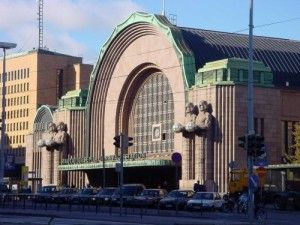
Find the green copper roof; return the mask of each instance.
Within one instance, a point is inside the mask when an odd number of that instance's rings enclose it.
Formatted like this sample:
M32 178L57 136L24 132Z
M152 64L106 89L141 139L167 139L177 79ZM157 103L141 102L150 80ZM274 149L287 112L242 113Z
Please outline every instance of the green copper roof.
M80 89L78 90L74 90L67 92L64 96L63 95L59 101L59 109L85 109L87 97L88 95L88 90L84 89Z
M239 58L230 58L226 59L210 62L206 63L203 67L199 69L196 75L196 86L219 85L228 85L239 84L244 85L247 83L248 75L248 60ZM261 62L257 61L253 61L253 70L254 84L258 86L273 87L273 75L270 68L266 66Z
M184 79L187 87L191 87L194 83L194 76L196 68L195 65L195 61L194 56L192 52L186 45L181 34L181 30L169 22L165 16L151 14L139 12L135 12L126 20L122 23L116 26L112 34L103 46L100 52L99 59L92 74L91 79L91 84L95 79L96 74L97 76L97 71L99 66L106 51L109 47L112 42L116 36L129 26L136 23L149 23L156 27L160 29L161 32L165 34L167 38L173 45L176 51L178 57L181 63L183 70Z

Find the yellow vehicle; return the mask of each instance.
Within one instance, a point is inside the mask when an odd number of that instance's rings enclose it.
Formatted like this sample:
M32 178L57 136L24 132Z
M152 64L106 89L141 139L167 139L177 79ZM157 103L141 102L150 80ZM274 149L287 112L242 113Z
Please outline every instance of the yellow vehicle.
M229 180L229 193L230 195L234 195L241 192L246 188L248 188L248 174L246 169L232 169L230 173Z

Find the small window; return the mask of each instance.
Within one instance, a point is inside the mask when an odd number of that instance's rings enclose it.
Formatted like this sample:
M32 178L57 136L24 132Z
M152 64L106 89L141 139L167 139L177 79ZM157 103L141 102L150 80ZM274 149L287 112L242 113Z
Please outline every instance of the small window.
M162 136L162 140L166 140L166 133L163 133Z

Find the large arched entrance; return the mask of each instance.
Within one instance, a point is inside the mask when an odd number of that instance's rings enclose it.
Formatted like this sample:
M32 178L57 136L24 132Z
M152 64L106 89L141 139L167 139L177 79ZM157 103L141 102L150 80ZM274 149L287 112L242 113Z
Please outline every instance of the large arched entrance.
M121 133L134 137L134 145L124 154L141 153L146 154L144 159L133 160L130 155L130 162L125 163L124 182L135 182L144 183L149 187L156 187L168 178L175 187L175 168L171 161L171 155L174 150L181 152L182 137L171 132L174 121L180 121L184 119L184 107L186 100L186 91L193 82L194 72L194 59L191 52L184 43L179 30L162 17L136 13L122 24L116 28L112 36L102 49L99 60L92 75L87 109L87 138L86 155L97 161L106 160L105 165L98 164L93 169L89 167L87 173L91 184L101 182L101 169L105 166L107 185L114 184L116 180L115 164L120 150L113 145L115 136Z

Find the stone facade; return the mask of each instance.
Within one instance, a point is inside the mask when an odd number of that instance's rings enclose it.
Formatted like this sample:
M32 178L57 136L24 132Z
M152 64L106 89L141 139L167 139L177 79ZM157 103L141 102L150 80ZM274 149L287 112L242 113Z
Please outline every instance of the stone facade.
M175 152L182 154L180 188L191 189L197 180L207 185L209 190L228 191L229 168L228 163L235 161L240 169L246 167L246 151L238 147L238 137L246 134L247 118L247 88L248 64L247 60L233 57L228 53L218 60L214 58L200 65L201 59L211 54L203 50L188 48L201 41L200 47L205 48L201 38L194 40L203 31L191 30L191 37L187 35L188 30L171 25L163 16L136 13L115 29L111 37L101 50L99 60L92 74L86 106L81 109L65 106L68 101L71 105L72 92L61 98L62 107L53 114L54 121L62 121L69 126L68 134L73 143L69 148L68 159L79 158L75 163L69 165L67 184L74 183L79 187L86 178L80 168L84 168L90 183L95 176L100 177L103 170L101 160L107 156L120 154L113 144L113 137L121 133L134 137L134 147L128 150L128 153L143 153L152 166L146 170L145 165L138 168L140 174L132 174L131 181L140 182L137 177L145 171L144 177L163 176L162 170L174 169L170 156ZM281 163L283 138L281 122L287 120L300 121L300 108L294 103L300 100L300 92L275 85L277 71L260 61L254 61L254 125L256 133L265 137L265 143L267 147L269 164ZM160 137L153 137L148 127L160 128ZM173 127L163 130L161 127L171 121L175 123ZM170 179L176 173L170 172L160 179ZM152 163L163 159L168 160L166 164ZM83 157L90 157L91 161L79 160ZM215 55L217 51L224 52L213 47ZM155 169L161 165L159 174ZM206 41L215 41L209 39L203 34Z

